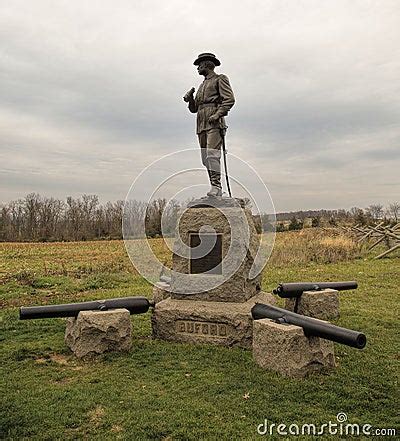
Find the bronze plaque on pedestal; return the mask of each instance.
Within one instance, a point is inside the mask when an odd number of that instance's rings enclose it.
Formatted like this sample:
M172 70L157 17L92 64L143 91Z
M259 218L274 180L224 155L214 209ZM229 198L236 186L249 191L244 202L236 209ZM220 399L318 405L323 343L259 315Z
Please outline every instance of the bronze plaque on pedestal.
M190 257L190 274L201 274L205 273L218 275L222 274L222 234L206 233L202 234L196 233L190 233L189 237L191 250Z

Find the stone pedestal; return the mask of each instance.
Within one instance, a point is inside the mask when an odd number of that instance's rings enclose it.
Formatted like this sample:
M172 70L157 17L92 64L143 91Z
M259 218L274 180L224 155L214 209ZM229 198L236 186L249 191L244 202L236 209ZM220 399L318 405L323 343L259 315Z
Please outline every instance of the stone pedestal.
M323 320L330 320L338 318L340 314L339 303L339 294L337 290L329 289L318 291L306 291L297 299L286 299L285 304L285 309L304 315ZM295 311L296 300L297 302L297 311Z
M214 302L194 300L178 300L170 298L157 303L152 318L153 337L171 341L187 343L205 343L218 344L226 346L237 346L250 349L252 345L253 331L253 321L250 311L256 302L274 304L276 299L270 294L262 292L245 302Z
M306 337L302 328L294 325L280 324L268 319L262 319L253 321L253 356L255 361L260 367L278 372L283 375L296 378L303 378L310 374L315 373L326 372L336 367L333 342L315 337Z
M186 209L181 216L175 239L174 248L171 287L171 298L196 300L234 302L245 302L255 295L261 288L261 275L250 278L250 269L254 262L259 246L259 239L254 224L251 211L239 206L215 207L199 207ZM214 248L206 255L201 257L203 249L207 249L208 243L216 242Z
M169 297L157 284L153 291L156 303L152 318L153 337L165 340L190 343L208 343L251 348L253 331L251 313L252 306L257 302L274 304L275 300L271 294L261 293L261 275L253 276L251 269L255 261L259 246L259 241L250 210L244 208L242 201L231 198L210 198L196 203L182 213L175 238ZM218 206L210 206L215 199ZM164 300L157 301L164 296Z
M171 294L169 291L169 284L168 284L164 282L157 282L153 287L153 299L154 303L158 303L163 300L168 298Z
M129 311L125 309L116 309L107 311L81 311L76 318L68 318L65 334L65 343L78 358L89 358L110 351L129 351L131 344L131 324Z

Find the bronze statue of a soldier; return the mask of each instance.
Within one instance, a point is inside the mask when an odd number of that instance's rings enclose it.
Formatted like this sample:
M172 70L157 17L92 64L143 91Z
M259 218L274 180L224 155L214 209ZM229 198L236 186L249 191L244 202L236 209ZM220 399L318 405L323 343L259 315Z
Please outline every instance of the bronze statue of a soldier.
M211 186L208 196L222 196L221 175L221 149L223 145L225 132L227 128L224 118L235 103L234 95L227 76L223 74L218 74L214 72L215 67L221 64L214 54L210 53L201 53L194 62L197 67L199 75L203 75L204 79L197 92L194 98L195 87L187 92L183 99L187 102L190 112L197 113L197 133L201 150L202 163L207 169Z

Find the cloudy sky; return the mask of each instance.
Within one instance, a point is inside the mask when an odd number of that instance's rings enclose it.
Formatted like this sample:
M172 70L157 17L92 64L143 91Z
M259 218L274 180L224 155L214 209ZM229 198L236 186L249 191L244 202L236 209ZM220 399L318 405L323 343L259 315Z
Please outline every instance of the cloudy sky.
M32 191L65 199L67 195L98 194L102 201L124 199L133 180L152 161L177 150L197 147L194 116L188 112L181 96L202 81L192 64L198 52L215 52L223 64L217 71L229 76L237 101L229 116L228 149L255 168L269 189L278 211L319 208L362 207L378 202L386 204L400 199L400 6L399 0L361 1L302 0L294 1L192 1L188 0L148 1L20 1L1 1L0 19L0 203L19 198Z

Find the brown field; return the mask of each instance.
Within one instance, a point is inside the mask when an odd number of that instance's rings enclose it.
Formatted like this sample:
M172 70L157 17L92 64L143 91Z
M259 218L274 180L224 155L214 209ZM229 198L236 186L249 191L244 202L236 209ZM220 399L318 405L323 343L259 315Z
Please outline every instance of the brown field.
M129 259L122 240L108 241L69 242L35 243L0 243L0 254L1 258L0 273L0 281L6 282L11 276L21 280L40 275L71 275L76 277L99 272L126 272L138 274ZM356 243L350 238L345 236L335 229L325 230L315 228L291 232L277 233L274 248L268 264L276 267L312 263L333 263L352 259L360 257L360 250ZM149 239L150 245L154 252L162 262L171 262L171 253L163 239Z

